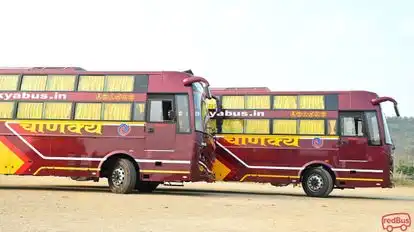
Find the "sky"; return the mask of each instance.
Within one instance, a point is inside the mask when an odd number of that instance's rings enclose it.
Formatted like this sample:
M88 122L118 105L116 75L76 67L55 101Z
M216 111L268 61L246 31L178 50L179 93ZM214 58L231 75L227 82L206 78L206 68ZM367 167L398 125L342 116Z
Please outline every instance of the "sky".
M92 71L102 70L107 71L183 71L191 68L196 75L207 78L213 87L267 87L275 91L332 90L366 90L375 92L382 96L391 96L399 102L401 116L414 116L414 106L409 102L414 99L414 1L356 0L337 1L331 0L294 1L270 0L163 0L132 1L80 0L61 1L27 0L0 1L0 67L65 66L76 66ZM391 102L384 105L386 116L395 116Z

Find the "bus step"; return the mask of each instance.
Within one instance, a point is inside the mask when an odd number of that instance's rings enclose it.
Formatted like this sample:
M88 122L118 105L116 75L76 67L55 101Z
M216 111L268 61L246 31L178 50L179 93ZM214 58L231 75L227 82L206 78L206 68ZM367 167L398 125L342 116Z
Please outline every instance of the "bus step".
M180 187L184 186L184 183L182 182L166 182L164 183L163 184L163 185L168 186L182 186Z

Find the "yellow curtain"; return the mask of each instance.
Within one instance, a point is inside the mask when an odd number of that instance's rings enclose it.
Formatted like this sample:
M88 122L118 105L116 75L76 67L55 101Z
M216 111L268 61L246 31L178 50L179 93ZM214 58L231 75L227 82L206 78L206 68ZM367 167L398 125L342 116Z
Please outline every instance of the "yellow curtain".
M0 118L5 119L12 118L13 116L14 102L0 102Z
M101 118L101 110L102 104L100 103L78 103L76 104L75 119L82 120L100 120Z
M209 131L206 131L210 133L214 132L217 132L216 120L214 119L210 119L207 124L207 130Z
M245 107L244 96L223 96L222 99L222 105L224 109L244 109Z
M246 119L246 122L245 133L256 134L269 134L270 129L269 124L269 120L267 119L259 119L255 120L251 119Z
M42 115L43 103L35 103L23 102L18 103L17 118L22 119L41 119L42 117Z
M105 76L80 76L78 87L78 91L102 91L104 90L104 86Z
M337 133L337 124L336 126L337 120L328 120L328 134L331 135L336 135Z
M113 104L109 103L104 103L104 116L103 120L120 120L129 121L131 118L131 103L117 103Z
M279 119L273 121L273 134L297 134L297 120L291 119Z
M134 120L137 121L144 121L145 119L145 104L143 103L135 103L134 112Z
M223 119L222 132L223 133L243 133L243 120L241 119L225 119L224 121Z
M63 103L47 102L46 104L45 102L44 117L46 119L70 119L71 117L72 103L66 103L68 102Z
M212 110L216 109L216 100L214 99L206 99L206 101L208 109L214 109Z
M113 91L124 92L132 92L134 88L134 76L108 76L106 77L107 79L106 90L104 91L108 91L115 92Z
M46 89L47 77L46 75L42 76L27 75L26 74L23 78L21 86L21 90L24 91L43 91Z
M0 75L0 91L8 91L17 90L18 84L18 79L19 75Z
M324 100L324 96L319 96L305 95L301 95L303 96L299 96L300 105L300 109L324 109L325 107Z
M274 96L274 103L273 108L276 109L297 109L297 96Z
M270 109L270 96L248 96L246 97L247 102L246 107L248 109Z
M321 135L325 134L325 131L324 120L300 120L300 134L306 134Z
M74 89L75 80L76 76L72 75L51 75L49 76L48 77L47 90L52 91L73 91Z

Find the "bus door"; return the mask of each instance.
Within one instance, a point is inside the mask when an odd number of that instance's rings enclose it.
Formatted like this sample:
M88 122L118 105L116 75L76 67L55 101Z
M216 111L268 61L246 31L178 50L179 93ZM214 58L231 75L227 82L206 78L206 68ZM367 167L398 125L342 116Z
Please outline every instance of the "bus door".
M144 131L145 135L145 152L174 152L175 148L176 132L176 126L174 118L174 95L164 95L160 94L154 95L148 94L147 106L146 123Z
M367 153L368 139L366 135L366 131L364 119L364 112L339 112L339 127L340 137L338 143L339 160L342 161L356 162L361 161L367 161Z

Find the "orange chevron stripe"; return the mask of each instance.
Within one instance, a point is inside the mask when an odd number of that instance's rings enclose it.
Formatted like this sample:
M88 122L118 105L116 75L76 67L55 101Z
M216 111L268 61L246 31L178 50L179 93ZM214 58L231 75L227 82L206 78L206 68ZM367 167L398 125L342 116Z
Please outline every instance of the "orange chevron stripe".
M4 136L0 136L0 142L2 142L10 151L14 153L14 155L18 157L23 163L14 173L10 173L13 174L21 174L25 172L31 165L31 162L29 162L30 159L19 149L13 144Z

